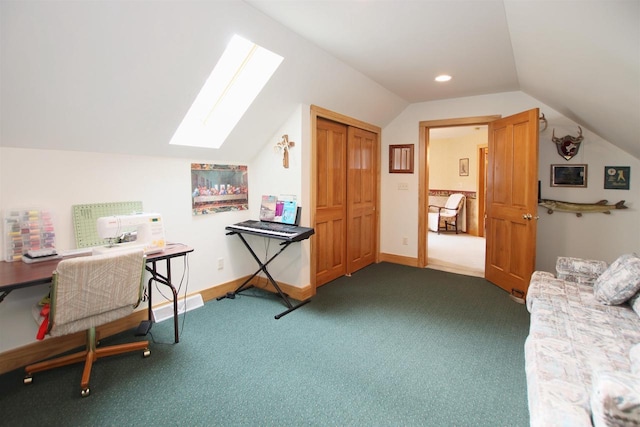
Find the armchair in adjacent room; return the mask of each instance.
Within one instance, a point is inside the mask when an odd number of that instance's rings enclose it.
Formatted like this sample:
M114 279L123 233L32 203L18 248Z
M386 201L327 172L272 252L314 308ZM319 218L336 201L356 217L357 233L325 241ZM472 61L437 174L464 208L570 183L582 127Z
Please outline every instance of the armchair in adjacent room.
M456 234L461 230L460 224L462 219L461 217L466 199L463 193L456 193L449 196L444 206L429 205L428 214L428 226L430 230L439 233L442 231L455 230Z
M137 250L66 259L61 261L54 272L50 296L50 305L49 316L43 320L48 321L47 334L51 336L67 335L83 330L87 331L86 349L80 352L30 365L25 368L25 384L32 383L32 374L39 372L79 362L85 362L81 382L81 397L89 396L89 380L93 362L100 358L142 349L144 358L149 356L148 341L139 341L123 344L96 348L96 327L127 316L137 307L141 299L145 264L144 251Z

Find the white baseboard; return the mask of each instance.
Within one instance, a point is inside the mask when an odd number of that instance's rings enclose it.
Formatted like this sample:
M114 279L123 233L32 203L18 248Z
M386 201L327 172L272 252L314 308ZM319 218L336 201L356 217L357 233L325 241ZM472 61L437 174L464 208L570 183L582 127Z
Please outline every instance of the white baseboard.
M190 295L186 299L182 298L178 298L178 314L198 308L204 305L201 294ZM173 303L169 301L169 303L156 307L152 309L154 322L160 322L173 317Z

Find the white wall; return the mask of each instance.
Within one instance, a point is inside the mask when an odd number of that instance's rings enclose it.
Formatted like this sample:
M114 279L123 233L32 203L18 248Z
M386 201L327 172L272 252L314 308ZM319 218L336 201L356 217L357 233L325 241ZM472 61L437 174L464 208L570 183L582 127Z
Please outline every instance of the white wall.
M273 195L277 196L291 194L296 196L298 205L302 207L303 215L302 226L309 226L309 191L303 191L302 182L303 151L308 150L309 138L303 138L303 120L309 121L309 107L300 105L287 121L266 144L261 152L257 154L251 164L249 172L250 195L249 193L250 206L259 208L262 195ZM290 246L269 265L269 271L277 281L301 287L310 284L310 244L308 239L298 244L294 244ZM262 259L268 259L267 254L271 256L280 248L279 241L247 236L258 257ZM284 134L288 135L290 141L295 143L289 153L289 168L283 168L282 154L274 149L275 144L281 140ZM258 212L252 209L253 217L257 218ZM237 243L241 244L239 238Z
M404 100L243 1L0 1L0 72L2 76L0 145L13 147L136 154L154 153L159 157L208 158L207 149L169 145L169 141L226 47L233 34L238 34L284 57L283 62L229 136L228 142L213 156L218 160L250 161L268 137L281 126L300 103L313 103L374 123L387 123L408 104Z
M430 139L429 144L430 155L429 170L429 185L430 189L441 190L449 190L468 191L473 192L478 191L478 146L487 143L487 132L484 126L481 129L470 134L458 137L437 139ZM463 158L469 159L469 175L465 176L460 176L459 171L459 161Z
M382 165L388 164L388 144L414 144L419 147L419 121L500 114L506 116L537 107L544 113L549 123L547 130L540 133L539 152L539 177L544 198L586 203L592 203L607 198L611 204L624 199L629 209L613 211L610 215L599 214L586 214L579 218L572 214L558 212L548 216L544 208L538 207L537 269L554 271L556 256L573 256L600 259L610 262L623 253L634 251L640 253L640 215L639 211L640 161L619 149L583 127L584 140L577 157L568 162L558 155L555 146L551 141L551 134L554 127L556 136L575 135L578 130L576 124L544 104L521 91L412 104L390 124L383 129ZM382 177L381 252L417 258L418 196L418 156L425 154L416 151L415 173L411 175L403 174L390 174L383 169ZM573 189L549 187L550 164L575 164L588 163L588 188ZM604 166L631 166L631 190L603 190ZM398 182L408 183L409 191L398 190ZM409 245L402 245L402 236L409 237ZM385 209L384 206L402 206L402 209Z
M2 193L0 204L3 210L35 207L52 211L56 233L56 246L62 250L75 248L75 241L72 218L72 206L78 204L141 200L145 211L159 212L163 215L166 237L169 242L180 242L194 247L195 251L190 257L190 287L193 292L237 277L239 270L246 270L245 265L227 262L228 267L221 271L209 268L217 258L223 257L230 261L232 254L229 247L229 239L225 236L224 227L230 223L249 217L249 212L229 212L204 216L192 216L190 193L190 166L192 162L205 163L217 163L212 159L177 159L94 153L10 148L2 147L0 151L1 155Z
M72 206L78 204L141 200L145 211L160 212L163 216L167 241L181 242L196 248L190 259L190 291L196 291L229 281L251 272L255 264L238 239L226 235L224 226L246 219L257 218L261 194L297 194L303 207L307 203L301 189L301 162L303 146L301 117L302 107L299 107L248 166L249 176L249 211L216 213L212 215L191 216L190 163L222 163L213 159L175 159L158 157L10 148L0 147L0 206L1 210L31 208L46 209L52 212L56 233L56 246L62 250L76 248L72 217ZM290 151L290 169L282 168L282 158L274 152L273 146L285 132L297 145ZM308 269L302 268L298 259L294 274L286 274L282 281L295 286L303 286L309 283ZM224 258L225 269L211 268L219 258ZM292 247L281 256L283 263L295 252ZM3 260L5 248L3 244L0 253Z
M0 147L0 209L2 213L10 209L47 209L53 214L57 248L61 250L76 248L72 217L72 206L78 204L126 201L142 201L144 210L163 214L167 241L184 243L196 249L188 258L188 280L183 283L179 294L192 293L251 274L259 268L240 240L235 236L226 236L225 226L258 216L261 194L297 194L308 224L309 213L303 208L308 205L309 191L301 188L302 182L309 182L308 176L301 177L303 152L309 162L307 150L310 138L302 136L302 128L308 130L308 125L301 122L303 117L308 121L309 106L299 106L277 132L264 145L263 149L248 166L249 178L249 210L193 216L191 209L191 163L205 163L242 164L246 163L203 158L191 159ZM0 352L35 341L36 324L30 318L29 307L46 294L46 286L12 292L3 302L0 312L0 324L10 324L17 334L10 334L7 328L0 328L1 337ZM309 285L309 242L289 246L270 266L270 273L280 282L300 287ZM296 144L290 153L290 169L282 168L282 158L273 151L273 146L286 132ZM172 274L175 284L179 283L184 270L182 261L173 261ZM263 258L268 239L255 238L251 240L259 257ZM277 241L271 241L269 251L272 255L279 245ZM158 292L154 292L154 305L164 301ZM224 270L217 269L218 258L224 258ZM0 258L4 259L4 239L2 239Z

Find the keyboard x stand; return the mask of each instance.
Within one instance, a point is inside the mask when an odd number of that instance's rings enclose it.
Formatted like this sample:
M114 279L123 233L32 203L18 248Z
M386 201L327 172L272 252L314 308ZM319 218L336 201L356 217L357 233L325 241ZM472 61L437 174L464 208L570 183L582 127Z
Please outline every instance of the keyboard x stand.
M258 275L261 271L264 272L268 279L284 302L288 308L284 312L274 315L275 319L279 319L285 315L310 302L310 299L305 300L295 305L291 302L289 298L281 289L277 283L268 271L267 266L290 245L293 241L283 241L280 245L280 249L263 264L261 261L244 237L241 232L232 231L226 234L228 235L237 234L251 254L259 266L259 269L252 275L234 291L230 292L223 296L216 298L219 300L226 298L234 299L235 295L254 286L252 285L247 286L254 277Z

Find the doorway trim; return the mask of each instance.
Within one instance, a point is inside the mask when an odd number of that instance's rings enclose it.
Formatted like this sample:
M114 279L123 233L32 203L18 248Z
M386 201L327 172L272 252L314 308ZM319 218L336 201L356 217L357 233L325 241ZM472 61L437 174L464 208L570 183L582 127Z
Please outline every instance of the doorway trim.
M485 193L486 182L488 151L488 144L482 144L477 147L478 169L478 216L477 221L478 225L477 236L481 237L485 237L486 225L485 226L486 205L486 191Z
M486 116L469 117L424 121L419 121L419 140L418 157L419 165L418 202L419 206L418 219L418 267L426 268L428 259L427 247L428 231L428 200L429 178L429 130L433 128L438 128L464 126L487 125L491 122L501 118L501 115L490 115Z

